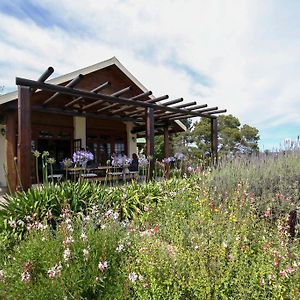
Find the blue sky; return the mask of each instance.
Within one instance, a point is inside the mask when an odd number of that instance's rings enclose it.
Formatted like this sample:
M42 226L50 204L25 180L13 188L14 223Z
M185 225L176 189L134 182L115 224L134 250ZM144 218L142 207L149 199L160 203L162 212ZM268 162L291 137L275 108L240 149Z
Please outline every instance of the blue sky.
M0 0L0 86L4 86L4 93L15 89L14 81L17 75L35 79L50 65L55 68L55 75L60 75L98 62L115 56L149 89L156 95L169 94L172 98L184 97L186 102L195 101L222 108L227 108L228 112L238 117L241 123L257 127L261 137L260 145L262 149L278 148L285 138L296 139L300 131L300 1L258 0L185 0L165 0L161 1L149 0L105 1L87 0L83 1L67 0L62 1L54 0Z

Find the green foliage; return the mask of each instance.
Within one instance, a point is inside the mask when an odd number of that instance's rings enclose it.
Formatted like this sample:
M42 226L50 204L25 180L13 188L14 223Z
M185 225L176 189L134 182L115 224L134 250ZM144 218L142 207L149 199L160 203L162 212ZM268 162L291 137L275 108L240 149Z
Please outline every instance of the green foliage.
M232 115L222 115L218 117L218 132L219 154L220 157L230 154L241 153L248 154L257 153L259 149L258 147L259 133L257 129L246 124L241 127L240 121ZM199 121L194 123L193 128L185 132L178 134L174 141L174 148L182 152L191 158L199 158L203 159L210 156L211 148L211 128L210 119L206 118L203 118Z
M288 154L271 158L240 160L224 163L221 168L195 174L185 179L174 178L168 181L129 185L105 189L93 183L64 183L61 187L50 185L45 187L48 192L38 191L46 199L43 203L32 190L27 197L29 208L20 200L9 199L16 204L0 216L0 221L11 217L15 208L14 220L19 227L21 211L32 216L26 223L30 228L26 234L26 238L9 247L0 243L0 299L7 299L293 299L300 299L300 263L299 238L292 239L288 231L287 214L294 204L299 204L299 153ZM24 197L25 193L18 193L17 199ZM35 201L39 203L33 209ZM54 214L49 216L50 209ZM57 272L53 273L55 265Z

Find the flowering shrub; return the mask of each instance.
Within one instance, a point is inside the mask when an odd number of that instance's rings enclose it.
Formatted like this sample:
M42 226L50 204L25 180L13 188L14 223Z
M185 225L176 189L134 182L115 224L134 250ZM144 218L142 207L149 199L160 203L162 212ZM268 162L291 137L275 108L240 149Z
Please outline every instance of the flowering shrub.
M91 189L94 193L81 194L82 200L75 205L62 194L59 199L67 199L60 204L61 207L45 211L37 220L38 209L22 218L10 217L7 221L7 226L15 230L20 226L28 227L27 238L0 252L0 298L59 299L69 298L82 299L300 299L300 262L299 239L291 237L287 211L283 211L274 218L274 199L271 197L265 210L260 214L258 207L259 198L248 190L249 185L241 183L232 186L221 194L210 188L215 175L213 171L193 175L185 179L173 179L158 183L152 182L141 185L136 184L105 190L104 196L99 197L100 189L96 190L96 185L81 185L81 189ZM279 193L275 201L286 201L287 196ZM93 201L86 203L87 199L93 194ZM70 187L65 185L66 196ZM51 226L55 215L55 226ZM77 189L72 193L80 193ZM0 212L1 222L3 217Z

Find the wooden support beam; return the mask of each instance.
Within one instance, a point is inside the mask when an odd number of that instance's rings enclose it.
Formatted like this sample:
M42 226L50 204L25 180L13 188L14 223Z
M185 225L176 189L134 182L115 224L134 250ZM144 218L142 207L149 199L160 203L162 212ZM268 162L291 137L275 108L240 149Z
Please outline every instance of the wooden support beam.
M80 74L79 75L69 82L65 87L68 88L72 88L78 84L84 77L84 75ZM56 93L46 100L45 100L43 104L45 105L52 101L60 95L60 92L56 92Z
M216 165L218 161L218 140L217 123L217 118L212 118L211 121L211 157L212 165Z
M8 185L10 189L12 192L16 191L17 187L17 175L14 163L15 156L16 158L17 156L17 115L16 111L10 111L7 113L6 126L6 138L7 142L6 147L7 171L8 178Z
M18 160L17 160L20 177L22 186L25 191L31 186L31 161L32 157L31 150L31 93L29 87L22 86L18 86L18 141L17 154Z
M191 114L173 113L168 113L159 118L160 119L173 119L171 120L178 119L184 119L189 117L193 117L193 115ZM219 108L217 107L211 107L209 108L197 110L190 109L191 112L202 113L211 111L216 110ZM187 110L189 110L188 108ZM208 116L207 114L206 116Z
M170 155L170 147L169 132L169 131L167 126L163 128L164 130L164 157L169 157Z
M158 102L164 100L168 99L170 97L167 95L163 95L165 96L156 97L158 98L151 99L144 101L144 103L148 103L150 104ZM135 110L128 114L127 115L132 117L135 116L142 116L140 115L144 114L144 108L136 108Z
M172 107L177 108L183 108L191 106L193 106L197 103L195 101L193 102L185 103L180 105L174 106ZM165 116L169 115L164 112L163 113L159 113L155 114L155 117Z
M152 95L152 91L147 91L149 92L145 92L130 98L128 99L133 100L137 100L144 97L148 97L148 96ZM112 113L119 113L127 110L129 109L127 108L131 106L124 106L122 108L112 111Z
M111 86L111 83L107 81L108 82L105 82L92 90L89 92L96 93L97 93L102 90L106 88ZM83 99L85 98L83 97L77 97L77 98L71 101L66 104L65 103L65 107L68 107L74 104Z
M131 86L127 87L118 91L117 91L110 95L108 96L114 97L118 97L126 92L131 90ZM96 106L105 102L102 100L98 100L96 101L84 106L82 109L83 110L85 110L94 106ZM105 106L105 107L98 110L96 111L99 112L103 111L109 108L108 107L108 106ZM108 105L110 106L115 105L112 107L119 105L119 103L113 103L112 105Z
M50 67L47 68L43 74L39 77L37 81L40 82L45 82L45 80L49 78L54 71L54 68L50 66ZM33 94L37 89L35 88L31 90Z
M167 107L161 104L145 103L145 101L134 101L126 98L120 97L113 97L109 95L90 93L90 92L78 89L74 89L63 86L55 85L47 83L40 83L36 81L31 80L17 77L16 80L16 84L19 85L27 86L44 90L51 91L59 92L67 95L76 96L81 96L87 98L96 100L99 99L104 100L111 103L119 103L125 105L130 105L134 107L152 108L155 110L160 110L186 114L198 117L203 117L212 118L211 116L203 114L199 112L189 111L185 109L178 109L171 107Z
M154 110L151 108L147 108L145 109L146 119L146 154L149 160L148 180L152 180L154 173L154 162L155 164L154 155Z
M217 110L210 112L204 113L207 115L211 115L216 114L225 113L228 111L225 109L221 110Z

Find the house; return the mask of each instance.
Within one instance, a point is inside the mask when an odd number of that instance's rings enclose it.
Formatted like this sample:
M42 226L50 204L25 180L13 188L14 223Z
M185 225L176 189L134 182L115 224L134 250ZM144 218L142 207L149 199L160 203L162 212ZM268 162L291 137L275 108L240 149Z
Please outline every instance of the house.
M16 157L23 185L27 188L35 181L35 162L32 152L36 150L40 151L48 150L58 163L71 155L75 150L86 148L94 153L94 165L104 165L113 152L118 153L124 152L130 157L136 150L136 138L141 137L146 137L147 145L147 154L153 156L154 152L154 132L165 135L166 156L168 153L168 132L179 132L186 129L179 119L196 116L210 117L212 121L212 133L216 131L216 117L212 114L224 111L218 111L216 107L203 109L208 105L198 105L194 102L172 106L184 100L180 98L165 102L167 95L156 98L114 57L113 58L44 82L53 72L53 68L48 68L37 81L17 78L18 91L0 96L0 166L6 166L0 169L0 186L5 186L8 181L12 189L16 189L17 177L14 159ZM216 137L213 152L216 158Z

